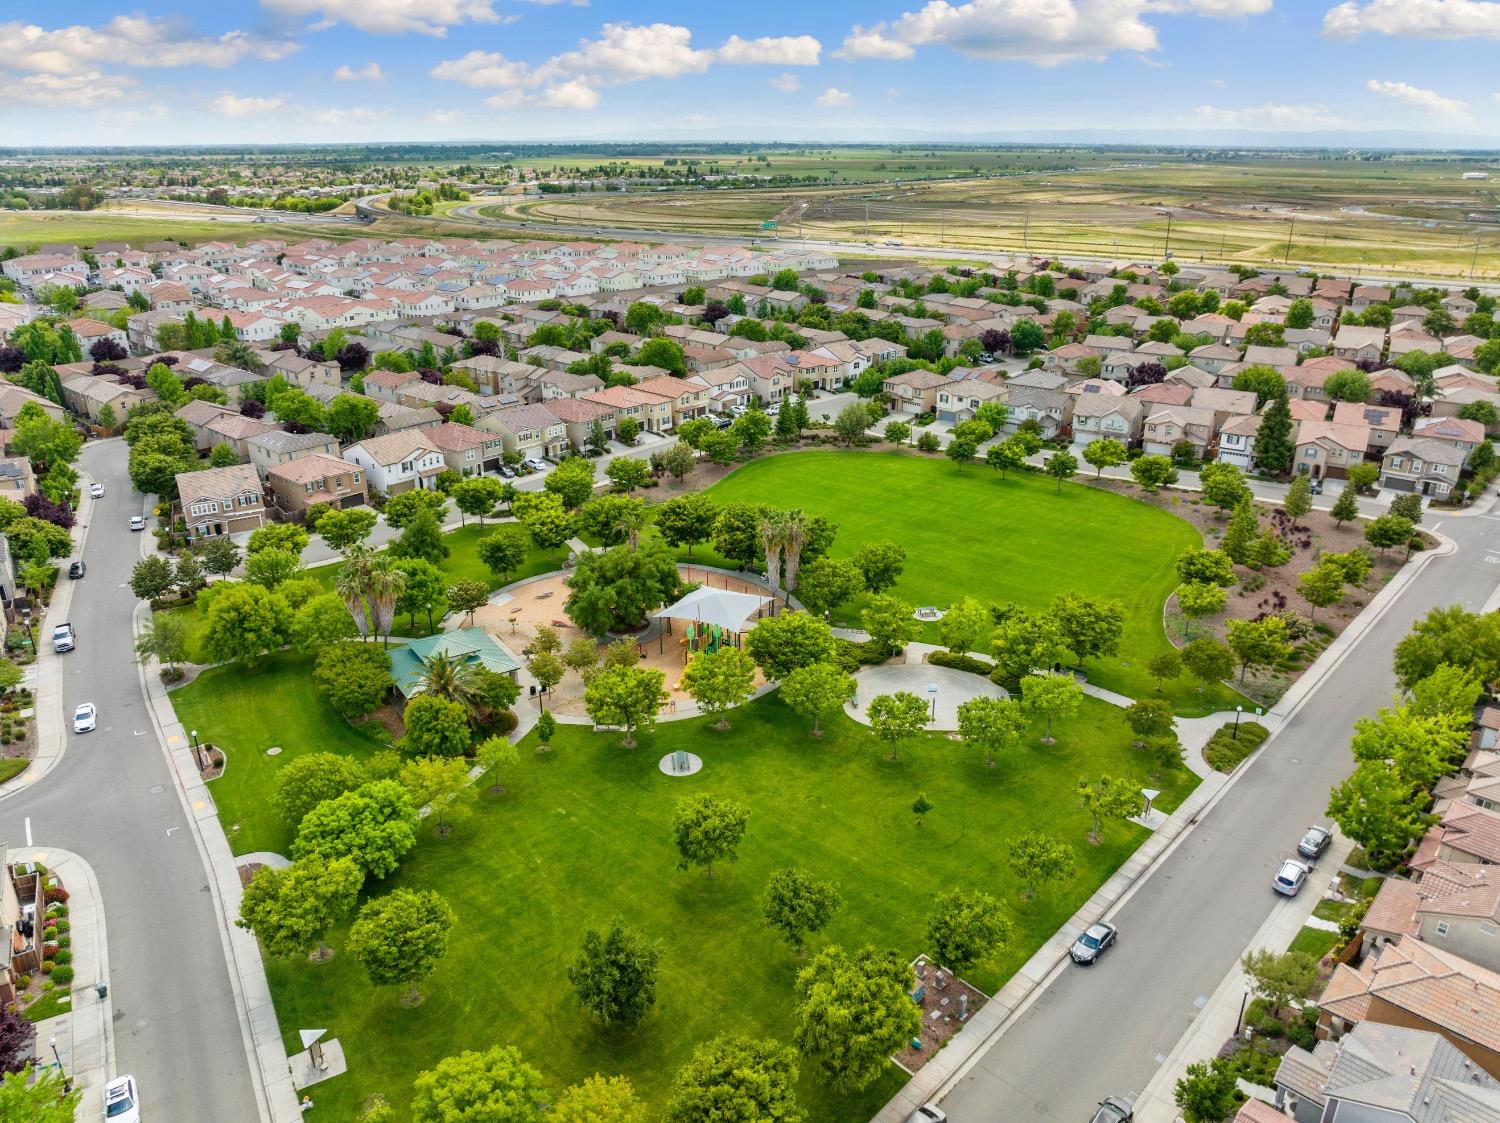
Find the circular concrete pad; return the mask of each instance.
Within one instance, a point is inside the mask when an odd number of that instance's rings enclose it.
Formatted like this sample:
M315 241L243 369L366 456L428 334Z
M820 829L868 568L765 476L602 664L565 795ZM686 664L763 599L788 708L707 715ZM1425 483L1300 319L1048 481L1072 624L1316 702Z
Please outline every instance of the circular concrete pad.
M659 770L670 776L677 777L693 775L701 770L704 762L695 754L687 753L682 767L676 767L674 761L675 753L669 753L659 760Z
M953 669L925 664L899 664L866 668L855 676L857 691L854 703L845 707L846 713L859 722L868 724L866 709L872 698L905 690L931 704L934 698L928 686L936 685L936 717L927 728L934 730L949 731L958 729L957 708L963 703L977 697L1006 698L1009 692L985 677Z

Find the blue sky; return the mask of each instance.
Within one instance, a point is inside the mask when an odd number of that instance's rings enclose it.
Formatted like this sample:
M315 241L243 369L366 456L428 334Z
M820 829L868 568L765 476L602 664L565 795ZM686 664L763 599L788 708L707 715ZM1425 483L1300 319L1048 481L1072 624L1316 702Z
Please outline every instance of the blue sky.
M477 138L516 139L626 138L644 131L738 129L920 129L967 132L1028 129L1403 129L1500 137L1500 83L1491 64L1500 34L1500 0L863 0L763 0L758 4L545 0L225 0L221 3L145 2L134 8L88 0L64 4L9 0L1 9L0 144L175 143Z

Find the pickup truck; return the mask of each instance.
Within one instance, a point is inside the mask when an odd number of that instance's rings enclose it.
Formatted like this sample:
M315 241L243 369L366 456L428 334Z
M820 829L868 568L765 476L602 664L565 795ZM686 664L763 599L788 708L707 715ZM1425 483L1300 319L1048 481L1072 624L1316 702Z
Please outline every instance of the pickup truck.
M75 644L76 635L72 623L63 623L54 626L52 637L52 646L55 653L62 653L73 651Z

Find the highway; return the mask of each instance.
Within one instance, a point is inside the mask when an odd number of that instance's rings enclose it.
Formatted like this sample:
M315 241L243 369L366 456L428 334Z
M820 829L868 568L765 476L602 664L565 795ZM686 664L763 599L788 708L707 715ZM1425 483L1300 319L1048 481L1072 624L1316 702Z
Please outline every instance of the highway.
M75 651L62 657L62 697L67 730L76 704L91 700L99 709L97 732L69 736L63 759L37 783L0 802L0 839L25 839L28 819L36 845L72 849L93 867L101 887L106 917L118 1071L136 1076L146 1121L250 1121L259 1117L208 878L149 715L133 655L131 571L140 554L142 535L128 531L128 517L142 512L142 496L132 493L121 440L88 443L80 464L88 478L106 484L106 496L93 503L83 554L89 568L74 590L70 615L79 635Z
M1120 928L1119 943L1094 968L1067 966L941 1102L953 1123L1007 1123L1040 1118L1082 1122L1105 1095L1134 1095L1141 1090L1278 902L1270 882L1279 859L1290 854L1306 825L1324 821L1328 790L1353 768L1348 745L1355 720L1372 714L1395 694L1390 652L1415 620L1434 607L1458 603L1476 612L1486 607L1500 580L1500 518L1491 495L1489 512L1458 517L1434 512L1426 520L1458 543L1456 554L1433 558L1249 764L1245 773L1111 918Z

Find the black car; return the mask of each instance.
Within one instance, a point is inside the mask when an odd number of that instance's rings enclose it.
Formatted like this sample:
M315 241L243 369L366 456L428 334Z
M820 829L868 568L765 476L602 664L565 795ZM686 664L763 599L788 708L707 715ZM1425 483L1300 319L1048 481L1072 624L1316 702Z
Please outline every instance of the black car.
M1107 922L1100 921L1092 925L1076 939L1070 948L1070 955L1074 962L1083 965L1092 964L1115 943L1117 935L1115 926Z
M1309 827L1298 843L1297 851L1301 856L1315 860L1321 857L1331 843L1332 833L1330 828L1315 825Z
M86 570L86 563L80 559L72 562L69 567L68 574L71 579L78 579L84 577Z

